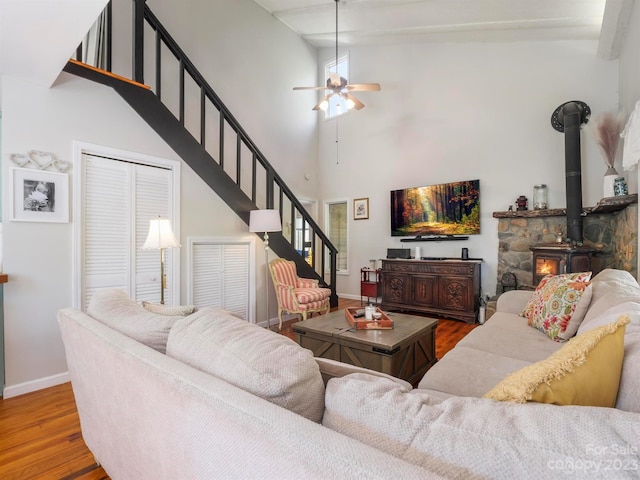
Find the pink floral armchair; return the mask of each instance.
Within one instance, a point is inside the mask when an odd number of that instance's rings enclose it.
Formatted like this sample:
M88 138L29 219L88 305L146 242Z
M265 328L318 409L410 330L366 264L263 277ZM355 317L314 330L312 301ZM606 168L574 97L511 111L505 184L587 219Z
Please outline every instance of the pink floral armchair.
M303 321L307 319L307 315L315 312L328 313L330 309L330 301L331 290L327 288L320 288L318 280L297 277L295 262L283 259L275 259L269 263L269 268L278 300L278 307L279 329L282 327L282 312L286 311L290 313L300 314Z

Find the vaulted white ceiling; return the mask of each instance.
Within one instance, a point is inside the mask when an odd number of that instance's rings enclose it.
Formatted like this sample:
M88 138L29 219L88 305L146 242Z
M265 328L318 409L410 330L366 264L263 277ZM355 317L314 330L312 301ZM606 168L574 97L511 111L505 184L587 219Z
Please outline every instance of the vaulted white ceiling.
M599 39L606 3L614 4L615 10L620 10L620 4L631 4L633 0L341 0L338 5L339 11L339 45L368 45L417 42L459 42L524 41L574 39ZM319 47L329 47L335 45L335 0L254 0L275 17L312 44Z
M340 0L339 5L339 37L341 45L368 45L415 42L462 41L486 42L493 41L544 40L600 38L599 55L606 59L616 58L623 46L633 0ZM0 0L0 74L11 75L51 85L108 0ZM335 0L253 0L316 47L335 46Z

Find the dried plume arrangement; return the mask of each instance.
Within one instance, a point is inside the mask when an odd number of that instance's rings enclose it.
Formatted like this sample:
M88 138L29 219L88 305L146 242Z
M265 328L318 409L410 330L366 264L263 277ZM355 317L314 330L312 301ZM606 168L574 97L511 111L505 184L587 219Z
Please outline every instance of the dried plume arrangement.
M615 114L611 112L604 112L604 113L591 116L590 120L585 126L586 131L591 135L602 152L604 156L605 162L609 169L613 169L615 159L617 150L619 144L620 134L623 129L625 124L624 119L624 114L621 112Z

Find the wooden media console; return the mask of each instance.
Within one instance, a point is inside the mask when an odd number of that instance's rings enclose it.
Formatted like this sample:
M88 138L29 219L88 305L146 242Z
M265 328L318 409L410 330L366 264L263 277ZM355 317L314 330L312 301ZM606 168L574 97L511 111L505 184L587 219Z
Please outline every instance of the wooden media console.
M477 259L462 260L456 259L422 260L392 259L383 259L381 274L382 292L382 309L414 311L423 312L428 314L462 320L468 323L476 323L480 301L480 282L481 260Z

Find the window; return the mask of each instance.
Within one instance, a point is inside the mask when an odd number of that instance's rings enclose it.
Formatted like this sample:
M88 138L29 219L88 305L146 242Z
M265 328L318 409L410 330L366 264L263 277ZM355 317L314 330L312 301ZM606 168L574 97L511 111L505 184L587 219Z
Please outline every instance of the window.
M325 64L325 80L329 78L330 74L336 74L347 79L349 78L349 57L347 53L337 59ZM348 110L345 104L344 98L338 95L331 95L328 100L328 107L325 111L325 119L329 119L337 117L347 112ZM324 90L326 95L328 91Z
M338 251L336 260L337 272L341 274L348 274L348 201L343 201L327 202L326 207L326 223L325 227L329 238Z

